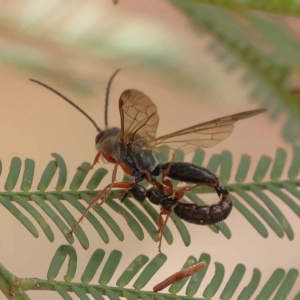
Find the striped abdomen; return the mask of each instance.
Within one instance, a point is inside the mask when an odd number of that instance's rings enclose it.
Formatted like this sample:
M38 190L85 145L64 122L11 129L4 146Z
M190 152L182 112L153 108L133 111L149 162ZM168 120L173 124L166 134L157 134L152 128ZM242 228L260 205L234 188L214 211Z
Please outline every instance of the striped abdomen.
M230 213L233 205L228 192L224 187L220 187L222 188L221 199L217 204L209 205L199 205L188 203L184 203L178 202L173 208L174 213L180 218L190 223L201 225L211 225L217 223L226 219Z

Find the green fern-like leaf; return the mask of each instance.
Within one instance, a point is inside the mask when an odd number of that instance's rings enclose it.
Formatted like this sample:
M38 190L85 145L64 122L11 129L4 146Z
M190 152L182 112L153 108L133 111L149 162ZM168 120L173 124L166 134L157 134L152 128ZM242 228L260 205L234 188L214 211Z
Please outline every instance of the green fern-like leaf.
M265 48L270 47L267 42L262 44L256 37L262 33L255 28L257 27L262 28L266 31L266 39L272 41L274 47L275 41L271 36L280 29L276 24L261 17L251 14L244 14L241 16L246 23L253 23L253 27L244 28L238 17L234 18L231 12L226 10L182 0L172 0L176 5L187 14L198 29L214 37L214 41L208 46L208 51L216 56L218 60L224 63L230 72L240 66L248 68L243 78L243 83L252 83L252 88L250 94L251 98L260 100L262 106L268 108L271 118L275 120L286 110L288 114L282 129L283 137L289 142L295 142L300 138L300 133L298 129L300 125L300 117L299 95L292 93L292 74L294 73L295 63L299 61L299 51L294 55L284 54L270 55ZM299 42L295 39L287 38L286 43L281 43L281 45L289 44L291 48L299 47ZM286 56L293 57L293 62L289 59L285 59ZM262 7L266 6L269 4L263 4ZM283 35L287 36L286 31Z
M292 197L300 198L298 174L300 166L300 150L299 146L294 146L292 162L288 170L288 180L280 179L286 166L286 152L282 149L278 149L274 160L263 155L256 165L252 183L246 181L251 164L250 156L242 155L235 175L232 170L233 159L230 152L224 151L219 155L212 155L207 166L212 171L220 174L220 183L228 188L235 209L239 211L262 237L267 238L269 228L281 239L285 234L291 241L294 237L294 233L289 221L280 209L265 192L270 192L292 210L293 213L300 217L300 206ZM54 235L50 225L32 203L38 205L60 230L68 243L72 244L75 238L69 235L70 228L76 223L76 219L67 208L66 202L83 214L85 206L77 200L82 199L88 204L99 191L95 190L107 174L107 170L100 168L93 173L87 183L85 190L82 185L88 175L86 171L77 170L70 183L69 190L65 190L65 184L67 180L67 168L62 158L58 154L54 154L55 159L46 166L37 186L38 192L30 191L34 173L34 161L25 159L25 167L20 188L23 192L14 192L21 170L21 160L17 157L12 159L9 172L4 187L7 192L0 193L0 203L16 217L35 238L39 236L38 230L28 217L19 210L18 206L22 206L36 221L50 242L54 241ZM124 190L113 190L109 200L95 210L100 219L90 212L86 215L86 219L94 228L103 242L108 244L110 235L114 234L121 242L124 238L124 233L115 219L110 216L109 208L125 216L128 226L139 241L143 240L145 231L154 241L158 240L157 226L158 216L158 209L147 201L140 203L134 200L126 199L123 206L116 200L124 194ZM202 197L206 193L214 193L212 189L200 187L186 193L186 197L191 201L199 205L206 204ZM173 213L170 219L172 219L185 245L190 245L191 238L184 222ZM228 240L233 235L225 221L208 227L215 233L222 233ZM75 230L75 235L84 249L89 248L89 241L84 229L80 226ZM199 165L203 164L204 151L197 151L194 156L193 162ZM57 171L59 171L56 187L56 191L47 191L48 187ZM173 236L170 229L166 227L164 237L170 245L173 241ZM82 167L86 168L90 165L83 162ZM266 178L266 173L270 171L270 178ZM103 222L109 227L109 231L103 226Z
M292 15L300 15L300 6L298 1L272 0L266 0L268 1L263 0L258 2L256 1L231 0L185 0L188 2L193 2L201 4L208 4L215 5L229 9L234 10L240 11L249 10L255 10L267 12L272 13L276 13Z
M190 255L183 264L183 270L199 262L205 262L205 269L179 281L171 284L168 290L169 294L143 290L146 284L150 282L157 283L155 277L168 259L165 255L158 255L151 259L144 255L137 256L123 271L116 281L116 286L109 285L115 272L119 270L118 266L122 258L122 253L116 250L112 251L107 258L104 249L95 249L81 276L81 282L73 282L78 262L76 251L71 245L62 245L57 250L48 269L47 280L32 278L17 279L0 264L0 283L6 282L6 286L0 285L1 289L6 295L10 293L18 297L13 299L30 299L19 297L29 290L55 291L64 299L72 299L70 294L75 293L79 299L87 299L87 293L97 299L103 299L102 296L107 296L111 299L118 299L122 298L131 299L170 299L183 299L192 300L195 295L200 292L206 300L213 298L217 292L221 293L220 299L249 299L256 293L258 299L269 299L276 290L275 299L288 299L289 294L299 276L299 271L293 267L286 272L283 268L276 269L269 278L262 279L261 271L256 268L250 270L252 277L248 284L242 283L243 278L247 271L245 264L237 264L230 275L229 279L225 280L226 269L222 263L216 262L212 267L210 254L202 253L198 259ZM209 268L214 268L214 275L206 287L201 285ZM68 267L62 281L57 280L62 266L68 257ZM101 271L97 284L91 284L99 267ZM243 289L238 294L237 291L240 285ZM259 287L261 281L263 285Z

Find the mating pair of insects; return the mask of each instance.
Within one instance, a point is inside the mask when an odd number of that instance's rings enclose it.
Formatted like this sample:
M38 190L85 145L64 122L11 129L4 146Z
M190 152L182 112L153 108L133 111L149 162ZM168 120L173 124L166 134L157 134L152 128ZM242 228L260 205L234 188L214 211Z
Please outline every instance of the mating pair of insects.
M111 77L107 86L105 105L105 130L101 130L93 119L73 102L52 88L38 81L30 79L55 93L73 106L89 119L98 131L96 138L96 148L98 152L90 169L102 158L115 165L112 174L112 182L94 197L83 214L70 231L71 235L79 224L83 220L89 209L100 201L100 205L107 199L112 188L127 189L122 201L130 195L138 201L145 201L147 197L150 202L161 207L158 223L159 241L159 252L161 252L161 246L163 231L170 215L173 211L178 217L190 223L202 225L211 225L226 219L232 210L232 203L226 187L220 186L217 176L207 169L188 162L177 162L157 163L153 153L167 147L175 150L180 149L186 154L198 149L212 147L228 137L232 132L236 121L252 117L267 110L263 109L253 110L231 115L195 125L163 136L156 137L157 128L159 123L159 117L157 113L157 108L150 98L140 91L132 89L126 90L122 93L119 100L120 128L108 128L107 120L108 110L108 96L112 82L119 69ZM179 202L186 192L198 186L208 186L214 188L220 198L219 203L212 205L201 205ZM120 166L127 175L133 176L133 182L116 182L117 170ZM178 189L174 189L170 179L192 184ZM145 179L153 186L149 189L145 189L140 183ZM155 178L161 174L161 183ZM167 215L164 221L162 215Z

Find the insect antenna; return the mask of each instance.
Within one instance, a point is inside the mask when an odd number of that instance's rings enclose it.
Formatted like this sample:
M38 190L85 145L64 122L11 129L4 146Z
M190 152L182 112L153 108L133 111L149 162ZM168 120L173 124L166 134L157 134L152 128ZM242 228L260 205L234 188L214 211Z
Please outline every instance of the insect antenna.
M39 81L33 79L29 79L29 80L38 84L46 88L54 93L59 96L74 107L90 120L95 127L98 132L100 132L102 131L98 126L96 122L84 111L77 105L72 101L63 95L59 92L47 85Z
M107 86L106 90L105 105L105 126L107 129L108 125L108 106L109 96L111 85L113 80L120 70L121 69L117 69L112 75L109 80Z

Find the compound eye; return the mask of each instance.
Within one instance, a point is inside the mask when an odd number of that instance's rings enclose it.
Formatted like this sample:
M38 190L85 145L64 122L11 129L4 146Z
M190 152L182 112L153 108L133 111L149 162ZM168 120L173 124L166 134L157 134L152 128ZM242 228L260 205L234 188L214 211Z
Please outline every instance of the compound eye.
M97 145L100 140L104 137L105 133L104 131L103 131L99 133L96 137L95 141L96 145Z

